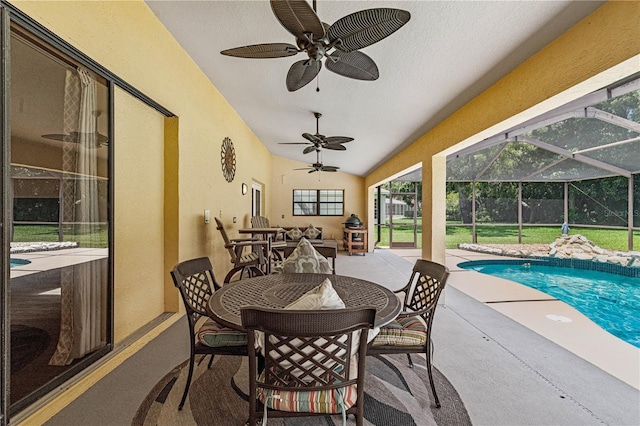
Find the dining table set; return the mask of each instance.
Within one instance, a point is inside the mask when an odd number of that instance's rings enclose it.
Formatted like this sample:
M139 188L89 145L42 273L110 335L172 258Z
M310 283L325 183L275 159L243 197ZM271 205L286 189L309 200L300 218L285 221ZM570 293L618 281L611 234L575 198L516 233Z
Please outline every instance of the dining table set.
M328 411L314 411L314 414L343 412L356 410L362 420L362 394L365 360L368 356L407 353L409 365L414 366L409 353L420 353L426 357L427 372L436 407L440 407L432 375L429 346L433 314L449 273L445 265L421 259L414 265L408 284L394 292L384 286L367 280L335 273L336 241L320 240L314 244L303 238L298 242L288 242L283 246L290 255L276 271L262 275L241 276L238 280L217 284L210 259L205 257L184 261L175 266L171 275L182 296L189 320L191 347L188 377L178 410L185 404L193 373L195 354L244 356L249 358L250 418L255 415L255 400L271 392L284 392L276 401L261 400L265 407L278 412L298 411L302 407L315 407L319 401L307 401L316 394L311 390L330 392L320 398L329 402ZM357 380L359 406L343 408L334 398L339 388L348 393ZM251 228L240 233L262 234L269 242L282 228ZM315 252L320 247L334 259L333 269L329 268L329 263ZM282 409L283 401L290 399L289 394L295 395L296 404ZM350 360L355 360L356 380L350 378ZM264 378L257 378L256 372L267 374ZM292 261L295 265L294 272L288 269ZM286 370L285 377L275 378ZM262 389L260 396L255 393L258 388ZM203 323L198 320L203 317L208 317ZM310 264L318 267L307 269Z
M237 230L241 234L257 237L268 242L267 250L268 264L267 274L264 276L241 280L227 284L213 294L208 303L208 314L217 321L233 329L242 330L241 319L241 308L245 306L254 306L264 308L281 309L293 302L328 278L347 308L363 306L372 306L376 308L376 327L382 326L392 321L401 310L401 303L395 294L381 285L361 279L347 276L336 275L335 261L337 256L338 244L336 240L319 240L312 242L314 249L323 256L332 260L332 275L318 274L272 274L270 256L275 245L282 249L285 258L289 256L298 245L298 241L277 241L276 236L284 231L282 227L252 227Z
M397 296L390 290L378 284L365 280L348 276L325 274L312 274L271 274L259 277L244 279L224 285L211 296L207 305L207 312L209 316L224 325L233 329L242 330L241 309L247 306L275 309L282 309L322 283L325 279L329 278L334 288L344 303L346 308L351 308L363 306L373 306L376 310L375 327L381 327L390 322L397 316L401 309L401 303Z

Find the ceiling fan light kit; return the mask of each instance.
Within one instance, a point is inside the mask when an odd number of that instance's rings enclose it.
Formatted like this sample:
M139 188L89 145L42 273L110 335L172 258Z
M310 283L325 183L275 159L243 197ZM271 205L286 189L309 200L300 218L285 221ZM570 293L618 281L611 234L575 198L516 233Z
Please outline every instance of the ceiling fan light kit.
M221 51L223 55L245 58L276 58L292 56L301 52L306 53L308 58L294 63L290 68L286 78L286 88L292 92L298 90L312 81L322 69L322 59L327 58L325 62L326 68L337 74L354 79L369 81L378 79L379 73L377 66L371 58L358 50L378 42L394 33L410 20L410 13L404 10L389 8L378 8L362 10L345 16L331 25L322 22L315 11L315 0L313 9L305 0L270 0L271 8L276 18L295 39L295 45L286 43L269 43L245 46Z

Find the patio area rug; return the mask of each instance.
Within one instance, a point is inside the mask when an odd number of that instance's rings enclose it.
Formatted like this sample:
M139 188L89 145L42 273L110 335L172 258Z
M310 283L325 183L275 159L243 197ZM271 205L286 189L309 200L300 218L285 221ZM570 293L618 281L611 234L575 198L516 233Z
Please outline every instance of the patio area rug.
M248 417L248 362L246 357L217 356L211 369L207 369L208 358L198 366L197 362L188 398L182 411L176 410L184 389L188 367L186 361L167 374L154 388L141 405L132 423L133 426L152 425L225 425L244 425ZM436 408L431 394L424 360L412 355L415 365L413 369L408 368L406 355L388 355L381 357L367 357L364 409L365 424L383 426L472 425L466 410L458 394L449 381L434 368L435 385L442 407ZM268 425L311 425L341 425L343 419L339 416L332 416L291 418L287 419L269 418ZM348 425L355 424L354 416L349 416Z

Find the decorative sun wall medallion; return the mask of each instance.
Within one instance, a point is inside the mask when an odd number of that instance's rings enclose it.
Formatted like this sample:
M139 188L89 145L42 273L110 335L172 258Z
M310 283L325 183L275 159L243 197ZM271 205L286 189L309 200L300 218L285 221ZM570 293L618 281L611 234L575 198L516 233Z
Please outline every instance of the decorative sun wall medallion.
M222 144L221 151L221 162L223 174L227 182L232 182L234 178L235 174L236 166L236 157L234 147L232 142L230 138L225 137Z

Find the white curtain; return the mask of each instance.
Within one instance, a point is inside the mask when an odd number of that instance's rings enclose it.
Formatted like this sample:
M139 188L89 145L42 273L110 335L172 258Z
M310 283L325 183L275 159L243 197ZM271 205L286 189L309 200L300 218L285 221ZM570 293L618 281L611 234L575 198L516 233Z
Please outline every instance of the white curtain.
M76 73L67 70L65 88L64 133L72 136L73 144L64 144L63 153L63 169L69 172L63 181L63 221L74 223L74 235L88 235L98 230L94 226L100 221L99 215L96 148L97 144L97 98L96 81L86 69L79 68ZM50 365L67 365L106 344L102 334L102 285L106 280L106 261L92 261L61 269L61 320L60 335L56 351L49 362Z

